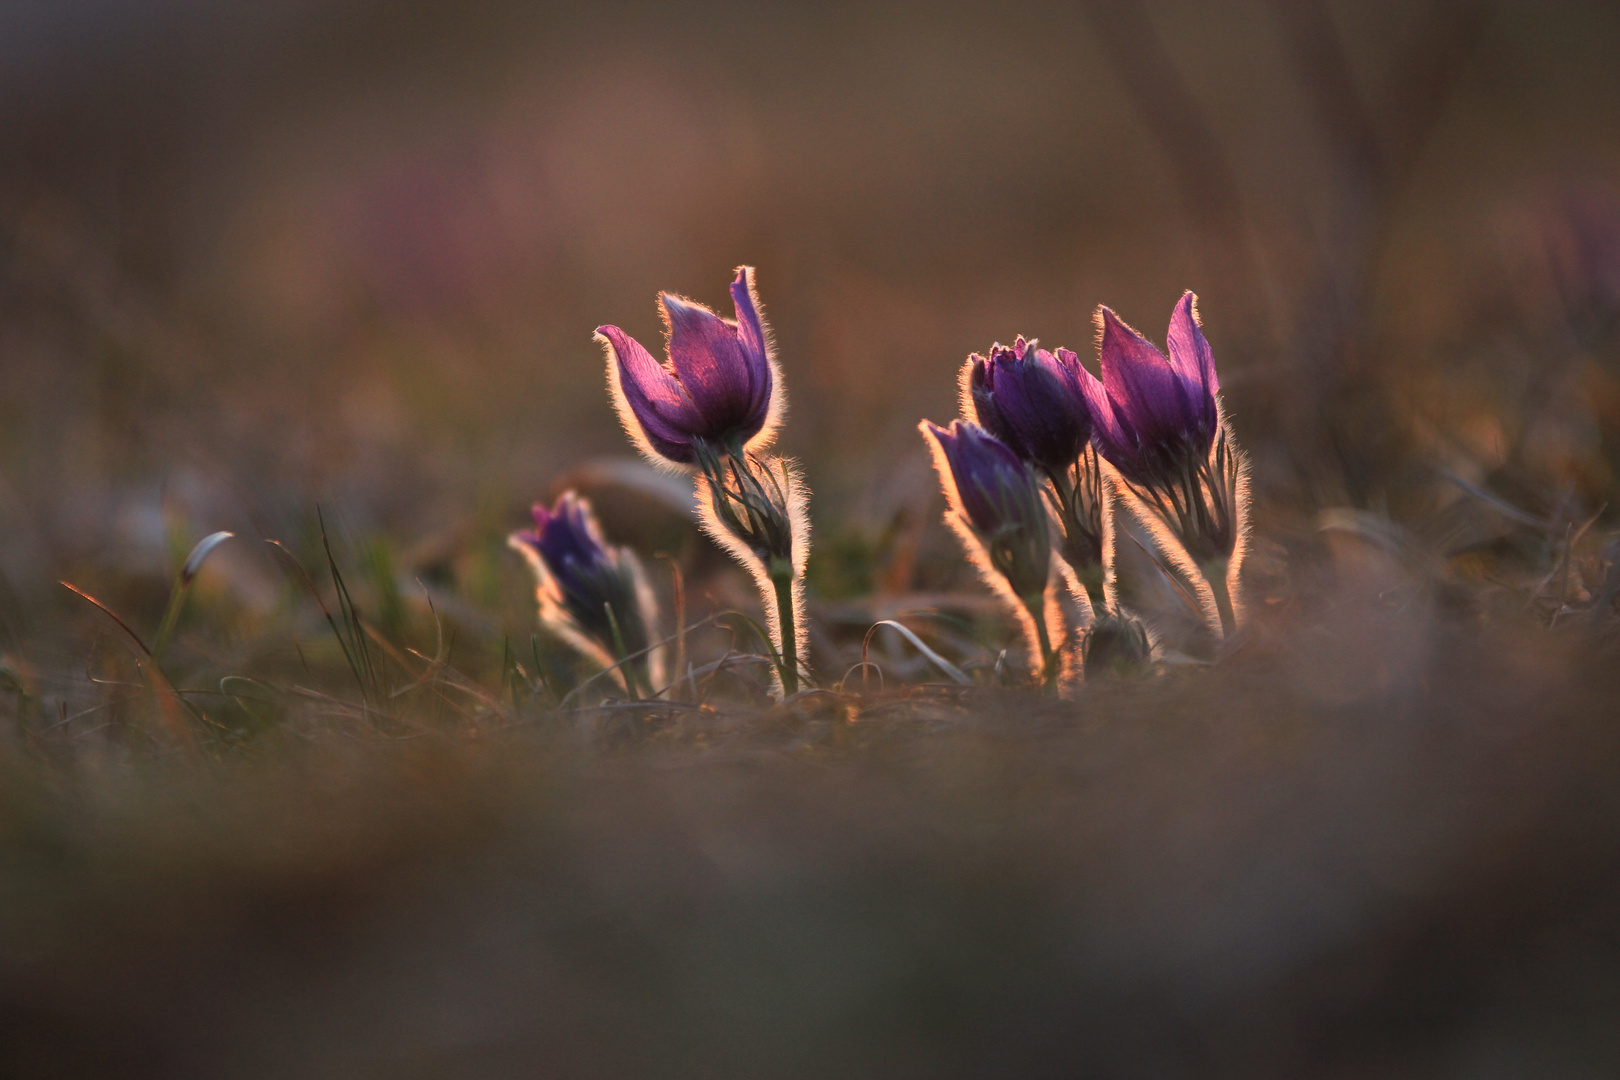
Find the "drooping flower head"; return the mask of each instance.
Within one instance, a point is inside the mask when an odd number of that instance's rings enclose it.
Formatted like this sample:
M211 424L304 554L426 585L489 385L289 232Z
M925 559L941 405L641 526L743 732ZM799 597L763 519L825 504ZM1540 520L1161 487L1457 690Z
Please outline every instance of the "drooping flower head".
M1098 308L1101 381L1086 373L1080 382L1095 421L1093 440L1099 452L1133 483L1145 486L1177 482L1191 464L1199 462L1209 454L1220 423L1215 394L1219 388L1211 351L1198 322L1194 293L1186 292L1174 308L1167 339L1169 358L1105 307Z
M1090 405L1083 391L1084 379L1090 378L1075 354L1065 349L1054 354L1019 336L1012 347L993 345L989 358L972 354L963 368L963 411L1021 458L1049 471L1061 471L1074 465L1090 441L1093 425Z
M658 299L666 325L669 364L660 364L641 344L613 324L598 327L596 337L606 348L609 382L621 420L630 436L654 462L690 466L696 462L695 440L719 447L762 449L772 440L783 406L768 330L760 314L752 267L740 267L730 288L737 320L725 320L702 305L665 292Z
M639 561L631 550L605 543L588 501L571 490L564 493L550 509L539 503L531 509L536 527L512 533L509 544L526 558L535 572L542 620L583 650L599 656L626 658L643 652L651 642L650 629L655 617L653 597L644 580ZM635 667L646 672L648 662L644 657Z
M1003 443L976 424L956 420L946 429L924 420L920 427L934 454L936 467L953 511L985 551L992 568L1005 578L1016 596L1021 599L1044 593L1049 577L1051 541L1048 511L1031 470Z

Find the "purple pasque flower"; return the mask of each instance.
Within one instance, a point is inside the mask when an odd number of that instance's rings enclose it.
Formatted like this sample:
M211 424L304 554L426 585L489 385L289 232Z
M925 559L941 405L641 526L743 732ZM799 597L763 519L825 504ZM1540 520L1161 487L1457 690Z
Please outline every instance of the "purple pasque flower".
M755 291L753 267L740 267L730 288L737 316L735 321L723 319L704 306L666 292L659 299L667 330L668 365L659 363L641 344L613 324L599 327L595 335L606 347L610 384L624 427L649 457L682 465L695 464L694 440L719 447L759 449L769 443L781 407L777 373Z
M1101 381L1087 374L1080 383L1095 422L1093 441L1100 453L1132 483L1145 486L1177 482L1189 468L1197 468L1208 455L1220 424L1215 395L1219 388L1211 350L1198 324L1195 295L1188 290L1173 310L1167 338L1169 358L1104 306L1098 312Z
M1093 427L1091 407L1084 393L1084 381L1090 377L1075 354L1065 349L1054 354L1019 336L1012 347L993 345L988 359L973 353L966 367L963 410L1017 455L1052 473L1072 468L1090 441Z
M940 448L944 456L955 497L952 501L977 531L984 534L994 534L1009 525L1009 507L1006 495L1033 484L1028 471L1009 447L977 424L956 420L946 429L924 420L924 431Z
M569 489L550 508L538 503L531 509L536 528L513 532L510 544L529 559L539 579L542 616L568 622L606 652L622 658L642 652L649 645L650 597L644 586L638 561L629 550L605 543L588 501Z
M935 452L935 463L951 505L985 550L992 568L1005 577L1019 599L1043 594L1048 582L1051 540L1048 513L1033 472L1005 444L976 424L956 419L947 430L925 420L919 425Z

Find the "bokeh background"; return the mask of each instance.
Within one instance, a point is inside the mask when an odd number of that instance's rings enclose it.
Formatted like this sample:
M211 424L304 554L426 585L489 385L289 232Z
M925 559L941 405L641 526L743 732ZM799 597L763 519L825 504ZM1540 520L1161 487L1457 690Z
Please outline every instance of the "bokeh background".
M720 306L732 267L756 264L793 404L782 446L803 460L824 541L884 530L902 506L928 517L929 480L915 422L953 414L955 370L966 354L1023 333L1091 355L1092 311L1103 301L1155 338L1182 288L1197 290L1232 412L1272 509L1349 505L1407 514L1456 496L1435 469L1478 481L1510 465L1545 499L1570 491L1594 511L1613 489L1620 395L1610 338L1620 278L1620 14L1609 4L1568 2L910 4L402 3L17 0L0 13L0 556L14 622L58 578L116 564L167 580L175 532L299 533L316 502L347 527L419 553L502 535L573 466L629 452L608 405L593 327L609 320L656 344L655 292L668 288Z

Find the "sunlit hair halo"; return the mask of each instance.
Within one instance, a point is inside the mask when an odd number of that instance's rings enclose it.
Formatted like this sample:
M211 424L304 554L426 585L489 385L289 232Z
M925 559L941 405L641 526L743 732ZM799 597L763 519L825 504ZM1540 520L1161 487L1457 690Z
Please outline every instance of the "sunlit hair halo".
M696 490L702 527L750 572L760 590L777 659L775 680L778 692L791 696L805 677L808 634L803 615L803 577L808 551L807 491L795 461L765 455L785 409L785 398L770 336L755 289L753 268L739 267L730 288L737 318L728 321L700 304L663 292L658 301L666 325L668 364L660 364L641 344L613 324L599 327L595 336L605 347L610 390L627 433L654 464L697 472Z
M1023 628L1035 675L1042 684L1052 685L1058 673L1058 650L1053 643L1056 612L1049 609L1054 568L1050 518L1034 473L1009 447L977 424L956 420L946 429L924 420L918 426L929 446L948 504L945 521L958 535L989 586L1003 597Z
M1142 620L1121 607L1116 592L1115 504L1128 508L1159 550L1158 567L1203 614L1216 638L1230 641L1244 617L1238 581L1248 515L1246 466L1222 410L1212 352L1201 328L1194 295L1187 291L1173 309L1165 354L1103 306L1098 309L1100 379L1070 350L1046 351L1024 337L969 357L960 370L961 421L919 424L949 503L946 518L993 590L1003 596L1024 630L1035 675L1049 689L1083 671L1101 641L1112 660L1147 661L1158 655ZM666 360L661 361L616 325L599 326L610 391L624 428L646 457L661 467L693 474L700 526L754 577L766 612L777 696L791 697L809 677L803 587L808 551L807 492L796 462L768 454L786 405L782 381L750 267L740 267L729 285L735 319L668 292L657 297L666 332ZM570 492L554 508L536 507L536 529L512 536L537 570L543 619L577 642L614 660L631 695L654 688L651 599L633 555L604 545L586 504Z

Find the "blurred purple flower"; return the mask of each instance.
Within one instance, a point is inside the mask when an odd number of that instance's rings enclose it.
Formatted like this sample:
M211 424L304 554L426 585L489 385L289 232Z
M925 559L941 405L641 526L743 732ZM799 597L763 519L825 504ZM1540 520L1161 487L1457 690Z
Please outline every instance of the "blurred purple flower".
M1196 297L1188 290L1175 307L1168 330L1168 358L1106 307L1099 308L1101 382L1084 371L1080 384L1095 422L1093 440L1099 452L1133 483L1150 486L1173 483L1208 455L1220 424L1215 395L1219 387L1210 347L1203 335L1196 314ZM1060 360L1074 355L1059 349Z
M589 503L571 490L564 493L550 509L539 503L531 509L536 528L512 533L511 545L530 558L539 579L543 617L561 613L591 640L613 655L631 655L645 649L649 643L649 599L642 584L639 565L631 551L605 544Z
M988 360L975 353L970 359L965 406L984 428L1020 457L1052 473L1072 468L1091 438L1093 424L1091 410L1083 388L1085 379L1092 379L1075 354L1065 349L1054 354L1019 336L1012 347L994 345Z
M1550 222L1544 233L1551 273L1570 318L1581 321L1613 319L1620 310L1620 191L1596 182L1580 183L1567 182L1556 198Z
M625 428L649 456L688 466L696 462L695 439L717 447L762 448L771 438L779 407L776 375L765 326L759 314L751 267L740 267L730 288L738 317L727 321L703 306L668 293L659 295L667 329L669 365L660 364L645 348L615 325L600 326L595 334L607 349L610 384Z

